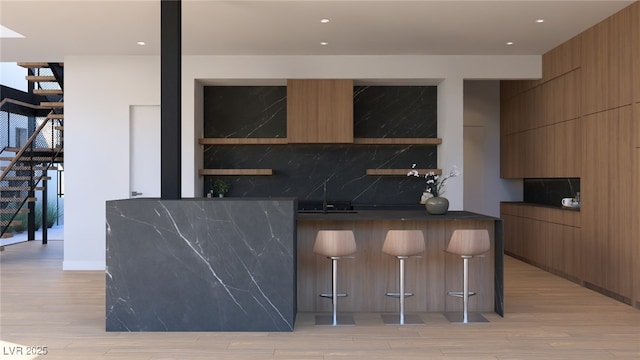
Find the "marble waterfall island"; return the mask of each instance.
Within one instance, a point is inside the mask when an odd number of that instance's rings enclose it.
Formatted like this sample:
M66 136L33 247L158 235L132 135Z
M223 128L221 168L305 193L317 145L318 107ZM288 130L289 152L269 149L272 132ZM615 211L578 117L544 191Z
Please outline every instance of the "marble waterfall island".
M226 198L222 199L183 199L179 200L137 199L107 201L106 209L106 331L293 331L296 313L296 199L250 199Z

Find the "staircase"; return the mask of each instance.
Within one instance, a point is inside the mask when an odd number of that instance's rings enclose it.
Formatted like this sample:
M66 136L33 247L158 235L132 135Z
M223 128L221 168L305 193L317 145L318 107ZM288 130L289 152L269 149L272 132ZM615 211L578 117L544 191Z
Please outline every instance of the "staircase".
M12 110L0 110L9 112L6 120L0 126L0 139L2 143L0 158L0 237L10 233L13 227L20 225L22 221L15 218L27 218L23 214L28 214L30 220L34 219L33 204L36 200L35 191L42 191L42 213L46 214L47 197L47 171L56 169L63 161L63 123L64 119L63 84L63 63L18 63L18 65L28 69L29 74L26 78L30 83L31 92L47 99L37 104L30 104L5 98L0 104L11 104L7 108ZM45 110L49 112L44 116L29 116L26 130L11 123L11 113L19 113L20 109L30 108L32 114ZM42 221L43 233L43 243L46 243L46 215ZM15 141L11 139L15 133Z

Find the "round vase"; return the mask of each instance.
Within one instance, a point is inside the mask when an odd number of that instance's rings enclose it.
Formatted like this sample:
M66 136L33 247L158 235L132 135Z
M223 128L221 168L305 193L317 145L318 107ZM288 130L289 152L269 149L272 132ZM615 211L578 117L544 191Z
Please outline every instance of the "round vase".
M448 210L449 206L449 202L447 198L441 197L432 197L427 199L425 205L426 209L430 214L437 215L445 214Z

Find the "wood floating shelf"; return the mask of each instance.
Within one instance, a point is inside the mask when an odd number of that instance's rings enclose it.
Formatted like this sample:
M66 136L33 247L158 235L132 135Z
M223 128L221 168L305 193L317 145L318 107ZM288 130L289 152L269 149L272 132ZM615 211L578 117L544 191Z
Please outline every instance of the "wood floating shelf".
M366 169L366 175L371 176L406 176L412 170L417 170L422 176L429 172L433 172L437 175L442 175L442 169Z
M204 145L236 145L267 144L265 145L274 144L287 144L288 142L286 138L199 138L199 144Z
M385 145L438 145L442 143L442 138L354 138L354 144L362 144Z
M199 175L228 176L268 176L273 175L273 169L199 169Z

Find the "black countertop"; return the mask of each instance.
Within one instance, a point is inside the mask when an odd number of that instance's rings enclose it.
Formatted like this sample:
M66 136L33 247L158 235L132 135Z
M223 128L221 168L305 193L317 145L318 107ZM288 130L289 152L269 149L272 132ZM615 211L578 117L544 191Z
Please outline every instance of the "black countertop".
M580 211L580 206L576 207L567 207L560 205L553 205L534 203L530 202L516 201L502 201L501 203L516 205L527 206L532 207L538 207L545 208L562 210L575 211Z
M341 212L331 212L327 213L317 212L299 212L297 216L297 220L324 221L355 221L378 220L413 220L436 221L445 221L468 220L472 221L481 220L499 220L498 218L466 211L449 211L445 214L441 215L430 215L424 208L420 210L357 210Z

